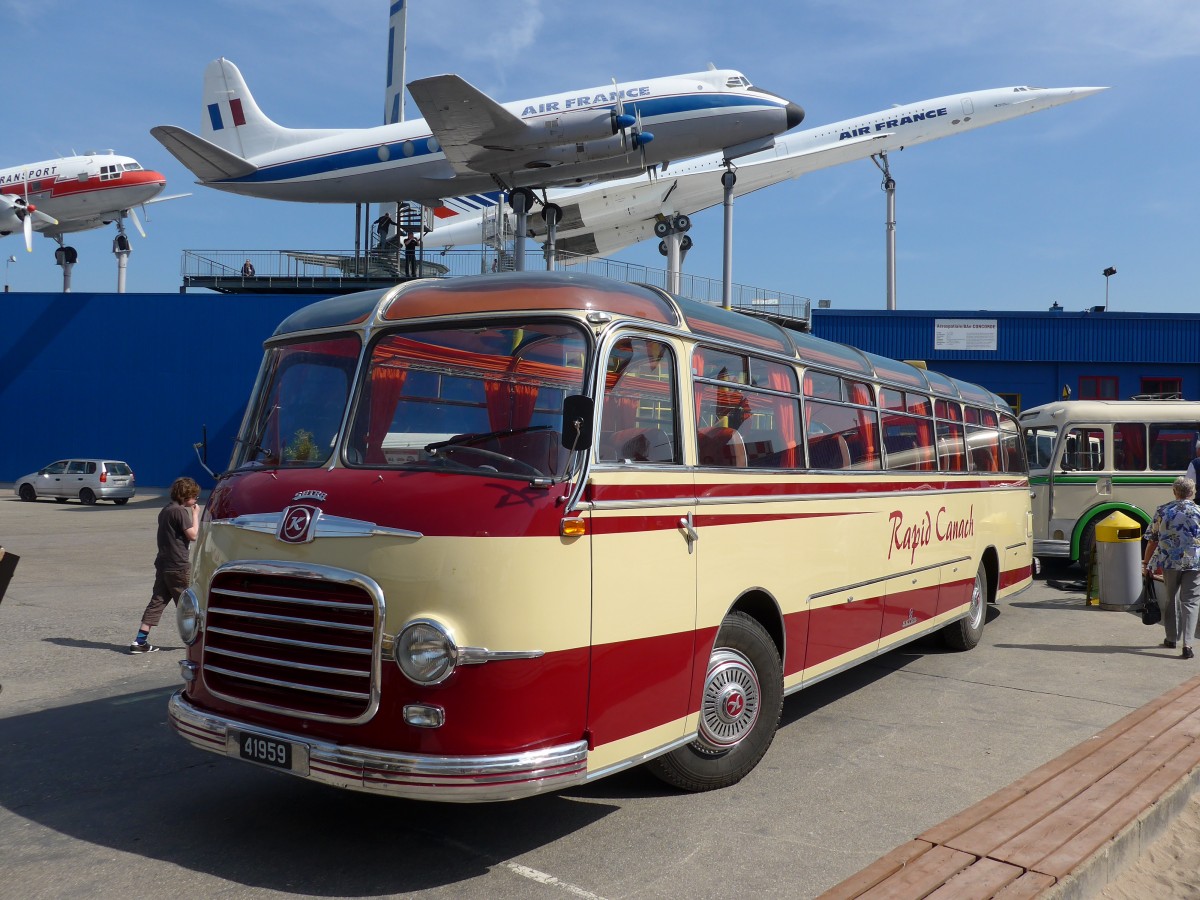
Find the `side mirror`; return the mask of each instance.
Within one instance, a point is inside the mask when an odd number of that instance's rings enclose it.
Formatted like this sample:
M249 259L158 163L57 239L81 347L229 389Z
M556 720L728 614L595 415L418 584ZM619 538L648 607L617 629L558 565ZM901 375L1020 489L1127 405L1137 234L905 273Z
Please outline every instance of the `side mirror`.
M594 400L582 395L571 395L564 398L562 426L560 430L562 446L572 451L589 449L592 445L593 433Z

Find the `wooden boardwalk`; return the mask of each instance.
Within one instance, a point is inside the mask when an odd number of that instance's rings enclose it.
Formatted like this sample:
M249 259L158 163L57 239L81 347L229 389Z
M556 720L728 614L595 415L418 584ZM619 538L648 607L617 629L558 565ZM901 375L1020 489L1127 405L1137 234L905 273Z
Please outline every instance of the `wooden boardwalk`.
M1128 863L1132 863L1187 803L1200 780L1200 675L1175 688L1009 786L901 846L822 895L818 900L847 900L851 898L965 900L1036 898L1063 900L1093 896Z

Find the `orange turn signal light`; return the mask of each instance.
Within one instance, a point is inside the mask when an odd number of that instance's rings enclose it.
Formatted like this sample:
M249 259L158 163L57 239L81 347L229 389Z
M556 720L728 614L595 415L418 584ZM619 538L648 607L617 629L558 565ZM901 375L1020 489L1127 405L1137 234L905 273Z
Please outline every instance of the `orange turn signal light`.
M587 533L586 520L581 517L569 517L562 520L560 526L560 534L564 537L576 537L585 535Z

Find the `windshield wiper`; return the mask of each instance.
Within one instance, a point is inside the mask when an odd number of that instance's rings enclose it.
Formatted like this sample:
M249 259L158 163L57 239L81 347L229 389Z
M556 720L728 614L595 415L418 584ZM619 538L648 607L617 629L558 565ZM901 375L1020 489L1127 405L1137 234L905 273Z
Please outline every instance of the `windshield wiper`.
M508 429L482 433L461 435L447 440L430 443L424 447L425 452L434 453L439 449L446 447L467 444L488 439L538 431L548 431L553 430L553 426L547 425L540 425L514 429Z

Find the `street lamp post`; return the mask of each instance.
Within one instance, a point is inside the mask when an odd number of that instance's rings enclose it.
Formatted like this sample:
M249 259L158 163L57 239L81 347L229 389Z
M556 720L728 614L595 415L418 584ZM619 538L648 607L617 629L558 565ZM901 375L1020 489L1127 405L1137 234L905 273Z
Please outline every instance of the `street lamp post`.
M7 259L5 265L5 277L4 292L6 293L10 291L9 282L9 265L17 261L16 256L10 255Z
M1104 269L1102 273L1106 280L1106 288L1105 311L1108 311L1109 301L1109 278L1117 273L1117 269L1111 266Z

